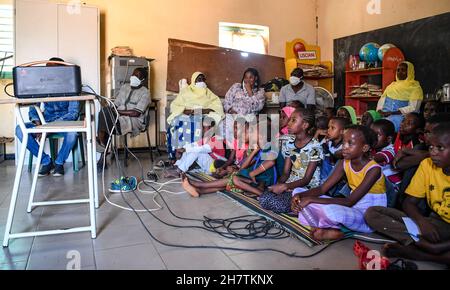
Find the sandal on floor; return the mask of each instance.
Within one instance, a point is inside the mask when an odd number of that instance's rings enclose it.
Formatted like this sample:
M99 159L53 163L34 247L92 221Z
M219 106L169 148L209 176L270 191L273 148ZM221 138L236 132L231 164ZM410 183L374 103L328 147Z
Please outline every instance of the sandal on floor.
M416 271L418 270L418 266L414 262L408 261L406 261L402 259L399 259L394 262L390 264L387 268L387 270L394 271Z
M353 247L354 254L359 258L359 266L360 270L370 270L371 262L373 262L373 257L369 257L368 253L372 250L360 241L356 241ZM390 265L390 262L388 258L384 257L380 257L379 265L379 269L376 270L387 270Z

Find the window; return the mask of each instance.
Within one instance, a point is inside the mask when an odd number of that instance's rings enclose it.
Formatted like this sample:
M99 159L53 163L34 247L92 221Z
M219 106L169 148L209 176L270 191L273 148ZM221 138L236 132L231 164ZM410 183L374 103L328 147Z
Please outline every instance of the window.
M268 54L269 38L269 28L265 26L229 23L221 22L219 24L219 45L222 47L230 48L239 50L249 52L264 54Z
M14 66L13 51L14 53L14 32L13 9L13 5L6 5L2 4L4 5L0 5L0 79L8 79L12 78L12 69Z

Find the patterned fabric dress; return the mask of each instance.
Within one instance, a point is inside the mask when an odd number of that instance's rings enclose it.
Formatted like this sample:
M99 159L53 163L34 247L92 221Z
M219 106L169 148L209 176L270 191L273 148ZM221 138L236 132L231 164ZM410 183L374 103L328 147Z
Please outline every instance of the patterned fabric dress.
M284 158L289 158L292 163L291 173L287 183L291 183L303 179L306 173L308 167L311 162L320 162L323 158L323 152L320 143L314 139L302 148L297 148L295 144L295 136L288 136L291 138L283 145L282 153ZM277 213L286 213L290 212L292 193L290 192L286 192L279 195L271 192L266 192L260 197L259 201L262 207L266 209L271 210ZM305 188L312 188L320 186L320 167L318 166L309 184Z

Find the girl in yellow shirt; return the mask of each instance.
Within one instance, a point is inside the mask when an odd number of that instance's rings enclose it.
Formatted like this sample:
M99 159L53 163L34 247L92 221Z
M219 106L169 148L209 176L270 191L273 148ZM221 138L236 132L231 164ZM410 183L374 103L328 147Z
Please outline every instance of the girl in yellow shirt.
M387 206L385 179L381 166L369 159L369 153L376 142L376 136L370 129L362 126L355 125L345 130L342 153L345 160L339 161L333 173L322 186L301 193L295 191L291 206L294 213L298 213L300 223L312 227L312 236L318 240L332 240L342 238L343 234L339 229L343 226L353 231L369 233L373 230L365 223L364 216L367 209L373 206ZM352 192L348 198L330 198L324 195L342 179L345 174Z

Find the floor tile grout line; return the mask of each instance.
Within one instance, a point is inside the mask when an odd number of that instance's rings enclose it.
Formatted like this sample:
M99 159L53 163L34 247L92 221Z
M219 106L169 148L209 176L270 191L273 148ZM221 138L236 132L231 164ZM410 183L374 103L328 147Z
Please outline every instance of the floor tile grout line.
M233 264L239 269L237 270L242 270L240 266L226 253L222 248L221 251L231 262Z
M37 237L33 237L28 256L25 270L28 270L30 262L31 262L31 258L32 250L34 246L36 238ZM40 222L40 220L44 211L45 210L41 210L41 214L39 216L35 230L37 230L39 226Z
M127 245L125 245L114 247L109 248L95 249L95 245L94 247L94 251L99 252L108 251L113 250L126 248L138 246L144 245L148 245L152 243L146 242L138 242L140 243L135 243Z
M155 244L156 243L158 242L154 241L151 237L149 237L154 248L156 252L160 258L165 268L165 270L169 270L168 266L165 261L163 257Z

